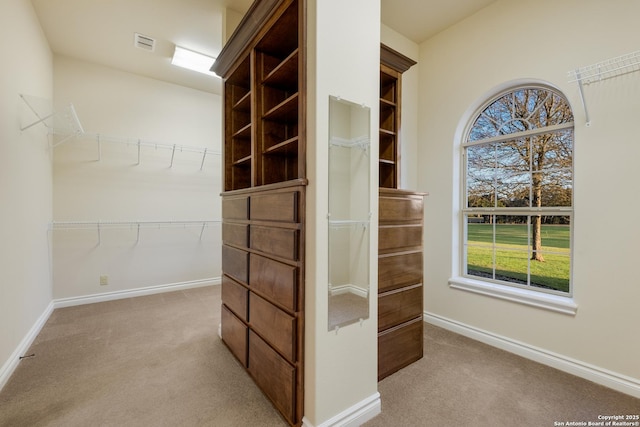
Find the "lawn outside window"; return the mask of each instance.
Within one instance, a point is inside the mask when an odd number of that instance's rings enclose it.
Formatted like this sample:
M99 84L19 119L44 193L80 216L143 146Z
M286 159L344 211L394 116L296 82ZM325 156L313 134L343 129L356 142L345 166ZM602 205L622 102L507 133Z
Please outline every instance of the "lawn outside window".
M483 293L502 288L502 297L509 299L514 295L524 295L533 301L544 300L562 304L565 298L571 312L572 283L571 279L573 206L573 164L574 128L572 111L565 97L555 89L541 85L529 85L512 88L501 93L487 102L472 119L462 144L463 174L463 197L461 213L461 271L458 280L452 280L452 286Z

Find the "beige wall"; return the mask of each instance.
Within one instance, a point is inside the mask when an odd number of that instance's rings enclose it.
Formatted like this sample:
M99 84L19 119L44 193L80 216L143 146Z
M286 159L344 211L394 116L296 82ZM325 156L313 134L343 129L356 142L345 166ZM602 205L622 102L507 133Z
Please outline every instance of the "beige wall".
M420 45L419 126L419 187L429 192L425 207L425 308L428 313L504 338L618 378L621 384L628 380L640 390L640 346L635 330L640 321L637 257L640 232L635 216L639 204L636 172L640 149L637 136L637 124L640 111L640 74L634 73L586 86L585 93L592 124L587 128L577 85L568 82L567 71L638 50L640 43L636 17L640 14L640 2L624 0L603 1L501 0ZM568 97L575 113L575 200L573 277L574 299L579 306L575 317L452 289L448 286L447 279L457 274L460 166L459 140L456 136L477 103L494 93L494 89L516 79L536 79L555 85Z
M220 219L221 166L219 153L221 133L221 96L170 84L69 58L56 56L54 62L55 103L61 106L73 103L85 132L131 140L131 145L102 142L100 162L96 138L80 137L59 145L54 152L53 186L54 192L53 213L55 221L180 221ZM142 229L138 240L136 227L102 231L99 245L97 228L80 231L54 230L53 235L53 258L54 298L58 299L216 278L220 276L220 224L206 228L200 240L201 227ZM139 165L135 141L139 138L144 141L204 148L210 150L200 171L203 154L177 151L171 168L171 149L142 147ZM109 275L109 286L99 286L100 275Z
M380 27L379 3L368 0L345 1L337 0L310 0L308 4L307 46L308 50L308 95L307 163L309 183L307 195L305 353L305 425L334 425L325 423L345 411L349 411L372 399L377 402L377 302L374 297L369 300L369 319L340 329L337 333L328 331L328 249L327 245L328 181L327 176L328 164L329 96L333 95L355 103L371 107L371 119L372 153L378 151L379 55ZM377 295L377 227L371 227L372 239L370 261L371 295ZM377 212L377 185L371 185L370 197L372 212ZM371 156L371 183L378 183L376 156ZM378 217L374 214L374 225Z
M18 95L25 94L52 101L52 55L29 0L3 0L0 16L0 55L3 59L0 73L0 172L0 389L21 354L16 354L30 333L37 332L36 325L47 310L51 301L51 279L47 233L47 228L52 216L51 164L46 127L40 124L22 132L21 127L37 119Z

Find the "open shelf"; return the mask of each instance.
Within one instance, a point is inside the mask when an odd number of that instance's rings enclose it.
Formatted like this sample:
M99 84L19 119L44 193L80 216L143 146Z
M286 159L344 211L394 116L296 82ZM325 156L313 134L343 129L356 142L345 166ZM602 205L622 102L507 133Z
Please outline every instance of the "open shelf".
M266 59L268 55L263 55L264 71L269 73L265 75L262 84L283 89L290 91L297 91L297 78L292 80L292 76L297 76L298 70L298 49L295 49L288 57L281 61L277 58L274 58L277 65L270 72Z
M298 117L298 93L296 92L266 112L263 117L264 120L269 120L283 122L288 122L297 121Z

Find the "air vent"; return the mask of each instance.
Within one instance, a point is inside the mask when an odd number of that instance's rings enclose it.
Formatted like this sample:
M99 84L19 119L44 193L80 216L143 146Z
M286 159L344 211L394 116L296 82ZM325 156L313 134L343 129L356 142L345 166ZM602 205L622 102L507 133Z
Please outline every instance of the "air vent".
M135 47L149 51L154 51L155 45L155 39L138 33L134 33L134 45Z

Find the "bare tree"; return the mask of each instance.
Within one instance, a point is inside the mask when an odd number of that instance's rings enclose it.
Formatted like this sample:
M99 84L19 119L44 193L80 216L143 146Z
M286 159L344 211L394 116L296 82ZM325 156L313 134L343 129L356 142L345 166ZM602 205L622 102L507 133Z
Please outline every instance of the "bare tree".
M519 207L540 208L544 206L571 206L573 147L573 116L567 101L556 93L542 88L524 88L504 95L488 106L479 116L471 130L469 141L475 143L467 148L467 202L469 207L487 206L489 200L494 207ZM544 261L542 253L542 215L531 215L531 260Z

